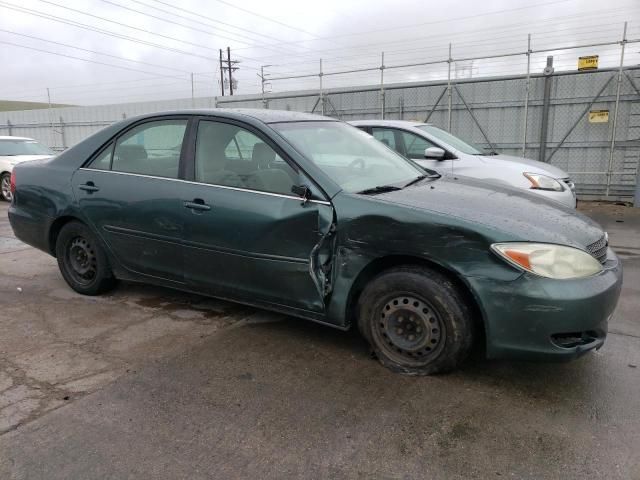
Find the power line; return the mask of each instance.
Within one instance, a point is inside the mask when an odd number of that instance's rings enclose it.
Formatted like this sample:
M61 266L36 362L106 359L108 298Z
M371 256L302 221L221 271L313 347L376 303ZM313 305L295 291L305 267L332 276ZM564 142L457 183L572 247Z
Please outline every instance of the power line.
M109 0L101 0L102 2L136 13L165 22L170 24L175 25L194 31L206 34L207 35L214 36L242 43L246 45L252 45L244 40L240 40L211 32L209 31L194 27L152 14L128 7ZM233 35L241 36L254 42L257 40L255 38L251 38L241 34L220 29L220 27L214 27ZM206 26L212 27L210 24ZM156 8L155 6L150 8Z
M370 43L351 46L350 49L380 47L387 47L392 44L404 44L409 43L413 45L422 40L428 40L434 38L442 39L442 34L434 34L406 40L389 41L374 43ZM566 18L573 19L584 16L592 16L602 11L595 11L580 15L569 15L562 17L555 17L537 23L561 23ZM357 58L365 55L378 56L380 52L377 51L372 53L361 52L361 53L347 56L329 57L323 56L323 60L332 60L345 58ZM456 34L456 37L467 36L480 32L488 31L494 31L496 27L486 27L484 28L471 30ZM513 24L509 27L501 28L501 32L515 29L520 30L522 26L530 26L532 22L523 22L518 24ZM307 62L293 62L272 66L288 66L309 63L315 63L318 59L314 59ZM320 49L313 52L320 54L342 49ZM389 50L385 48L385 53L412 51L407 49L397 50ZM584 27L574 26L563 30L567 31ZM426 47L414 48L413 51L422 51ZM274 56L266 56L263 60L268 61ZM619 15L627 13L624 8L622 12L613 15ZM436 47L430 45L427 47L431 50ZM605 15L599 15L599 20ZM603 25L598 22L598 26ZM605 11L612 12L610 9ZM442 45L448 46L447 43ZM537 32L530 32L534 34Z
M164 4L178 10L202 18L214 23L217 23L249 33L253 35L270 39L278 42L282 40L272 36L256 32L246 28L241 27L206 16L201 13L193 12L189 10L169 4ZM160 8L138 0L128 0L133 2L161 12L165 13L174 17L182 18L197 24L210 27L218 28L220 27L215 27L209 23L204 22ZM257 39L250 39L255 42ZM234 32L229 32L238 35ZM158 2L163 4L163 2Z
M154 43L121 34L71 20L37 11L0 1L1 7L39 17L49 20L73 26L105 35L144 45L150 46L172 52L204 59L211 61L215 60L214 58Z
M129 59L115 55L88 49L55 41L34 36L11 31L0 28L0 32L2 32L33 39L47 43L58 45L99 55L101 55L129 62L160 68L176 71L177 72L189 74L190 72L162 65Z
M147 74L152 75L157 75L157 72L150 72L146 71L118 65L101 62L84 58L51 51L37 48L0 40L0 43L12 46L31 50L40 52L64 57L72 59L79 60L100 65ZM173 76L173 78L181 78L183 77Z
M48 4L67 10L97 19L102 21L107 22L128 28L148 34L156 36L174 41L195 47L211 51L215 51L215 49L191 42L144 29L120 22L86 12L59 4L48 0L39 0L40 2Z
M568 2L570 0L552 0L554 1L509 9L503 9L495 11L454 18L445 19L414 24L408 24L380 29L375 29L358 32L348 33L333 35L330 37L316 37L316 39L310 41L321 40L328 40L338 38L342 38L390 31L395 30L405 30L409 28L415 28L427 25L447 23L493 15L533 8L555 4ZM214 0L223 3L228 4L228 2L221 0ZM236 50L248 48L249 47L243 47ZM285 42L288 43L298 43L296 42ZM240 9L240 7L234 7Z

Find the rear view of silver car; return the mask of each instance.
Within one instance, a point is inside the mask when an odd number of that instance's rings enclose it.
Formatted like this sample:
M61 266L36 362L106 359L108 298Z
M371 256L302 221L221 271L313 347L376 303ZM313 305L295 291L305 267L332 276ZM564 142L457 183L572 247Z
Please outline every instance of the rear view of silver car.
M566 172L552 165L528 159L488 152L445 131L432 125L418 122L395 120L363 120L349 122L372 135L383 143L424 167L443 173L452 173L500 183L519 188L525 189L572 208L576 206L575 186Z

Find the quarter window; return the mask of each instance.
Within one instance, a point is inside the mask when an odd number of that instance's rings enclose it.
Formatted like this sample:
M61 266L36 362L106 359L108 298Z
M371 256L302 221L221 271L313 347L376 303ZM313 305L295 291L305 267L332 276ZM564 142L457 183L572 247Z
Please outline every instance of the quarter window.
M195 161L195 173L196 181L210 184L235 187L274 193L291 194L292 188L297 182L298 176L296 171L287 163L266 143L260 137L245 129L236 125L210 121L200 121L197 134Z
M89 165L90 168L100 170L110 170L111 166L111 161L113 149L113 142L108 147L103 150Z
M112 170L116 171L171 178L178 178L179 162L182 146L188 120L160 120L139 125L126 133L117 140L113 156Z

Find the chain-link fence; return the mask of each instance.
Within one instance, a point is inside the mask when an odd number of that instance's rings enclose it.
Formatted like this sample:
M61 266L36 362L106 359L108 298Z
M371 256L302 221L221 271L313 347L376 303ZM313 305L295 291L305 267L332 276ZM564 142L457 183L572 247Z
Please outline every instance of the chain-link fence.
M633 196L638 174L640 151L640 66L625 66L586 72L571 71L539 73L502 77L447 80L353 87L225 97L214 97L91 107L70 107L18 112L0 112L0 135L31 136L61 151L97 130L126 116L159 111L196 107L263 108L322 113L345 120L379 118L427 121L470 141L501 153L548 162L565 170L573 177L582 198L624 199Z

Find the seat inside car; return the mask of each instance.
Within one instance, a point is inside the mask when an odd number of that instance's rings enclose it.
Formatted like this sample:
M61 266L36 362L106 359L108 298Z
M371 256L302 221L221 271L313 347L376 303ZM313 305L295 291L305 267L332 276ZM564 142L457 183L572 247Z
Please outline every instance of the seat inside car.
M256 168L247 178L247 187L252 189L287 194L291 192L292 179L281 169L274 165L276 158L276 154L274 150L264 143L261 142L254 145L252 153L252 161Z
M196 171L197 176L196 180L206 183L238 187L244 186L240 177L237 173L226 169L226 158L224 152L224 143L214 135L206 135L198 139L198 146L196 150Z

